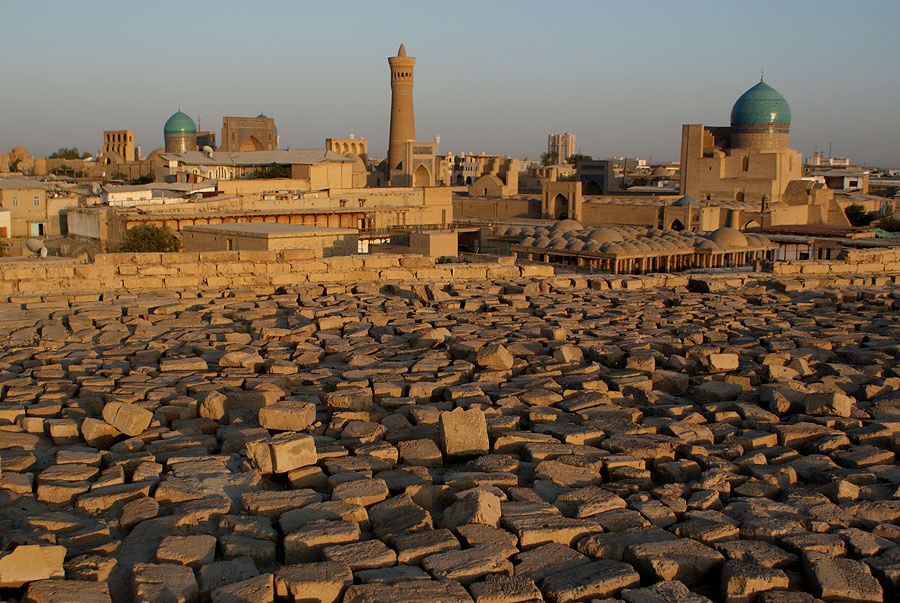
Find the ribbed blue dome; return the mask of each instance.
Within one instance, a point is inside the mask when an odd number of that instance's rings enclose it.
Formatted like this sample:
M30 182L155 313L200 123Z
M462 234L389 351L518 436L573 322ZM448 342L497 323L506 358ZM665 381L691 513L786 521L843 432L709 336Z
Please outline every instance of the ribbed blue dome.
M164 135L191 134L196 134L197 130L196 126L192 119L186 114L179 110L168 119L164 126Z
M789 105L782 95L773 88L764 82L761 81L741 95L734 105L731 114L731 125L754 124L784 124L789 125L791 121L791 113Z

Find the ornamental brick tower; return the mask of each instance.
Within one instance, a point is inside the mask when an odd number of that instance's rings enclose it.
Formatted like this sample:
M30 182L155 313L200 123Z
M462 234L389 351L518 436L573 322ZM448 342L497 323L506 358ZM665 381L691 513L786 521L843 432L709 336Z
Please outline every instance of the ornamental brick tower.
M407 57L405 47L401 43L396 57L388 58L391 72L391 82L392 98L387 171L386 176L389 181L392 174L399 169L404 157L404 146L406 142L415 140L415 129L412 90L413 90L413 71L416 59L411 57Z

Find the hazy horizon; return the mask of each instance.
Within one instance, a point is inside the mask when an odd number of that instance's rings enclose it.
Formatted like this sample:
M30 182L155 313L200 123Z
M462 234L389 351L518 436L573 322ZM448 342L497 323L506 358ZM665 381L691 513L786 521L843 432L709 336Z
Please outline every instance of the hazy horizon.
M10 52L2 67L0 153L22 144L38 157L64 146L96 153L104 130L132 129L144 155L163 145L162 124L179 108L220 137L222 117L264 114L275 119L283 148L322 148L326 137L344 137L350 132L369 141L370 156L386 155L390 100L388 56L394 56L401 41L416 60L414 93L417 139L430 140L441 135L440 152L471 152L538 158L546 149L548 133L574 132L580 152L596 157L637 156L657 162L678 160L682 124L728 125L731 105L765 73L765 80L784 95L792 109L791 146L809 157L815 148L866 165L900 168L900 81L892 41L900 9L896 2L875 1L856 6L834 2L759 2L753 5L714 2L646 3L639 8L598 2L569 2L562 9L535 2L459 2L449 5L415 3L331 3L261 2L250 6L230 1L162 2L152 5L107 2L70 3L55 1L9 5L0 32Z

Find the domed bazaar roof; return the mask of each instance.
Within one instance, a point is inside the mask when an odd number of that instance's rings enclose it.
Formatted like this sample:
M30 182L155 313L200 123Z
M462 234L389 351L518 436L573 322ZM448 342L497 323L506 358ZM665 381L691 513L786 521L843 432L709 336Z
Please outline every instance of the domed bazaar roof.
M164 135L191 134L196 134L197 130L196 125L190 117L179 109L179 110L170 117L166 122L164 126Z
M747 238L739 231L733 228L727 227L722 227L712 233L709 238L716 243L723 249L731 248L746 247L748 244Z
M740 96L733 106L731 114L731 125L764 123L781 124L791 124L791 113L789 105L783 96L765 82L761 81Z

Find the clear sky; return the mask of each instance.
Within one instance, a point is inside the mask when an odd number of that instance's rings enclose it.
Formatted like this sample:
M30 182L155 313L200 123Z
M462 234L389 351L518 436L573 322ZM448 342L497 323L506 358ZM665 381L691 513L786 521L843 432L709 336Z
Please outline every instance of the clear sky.
M162 124L178 107L219 134L222 116L256 116L260 111L276 119L283 147L323 148L325 138L352 133L369 138L370 156L386 155L390 101L388 56L394 56L401 41L416 60L414 93L417 137L425 141L441 135L440 152L468 151L536 158L546 149L548 132L575 132L580 150L595 157L638 156L658 161L679 159L682 123L728 124L731 104L765 72L765 80L784 95L792 108L791 146L807 157L817 148L867 164L900 167L900 2L893 0L853 2L791 0L646 2L491 0L442 2L418 1L156 1L152 2L44 0L4 3L0 35L5 51L0 67L0 152L24 144L36 156L66 145L96 152L104 129L133 129L144 154L162 145Z

